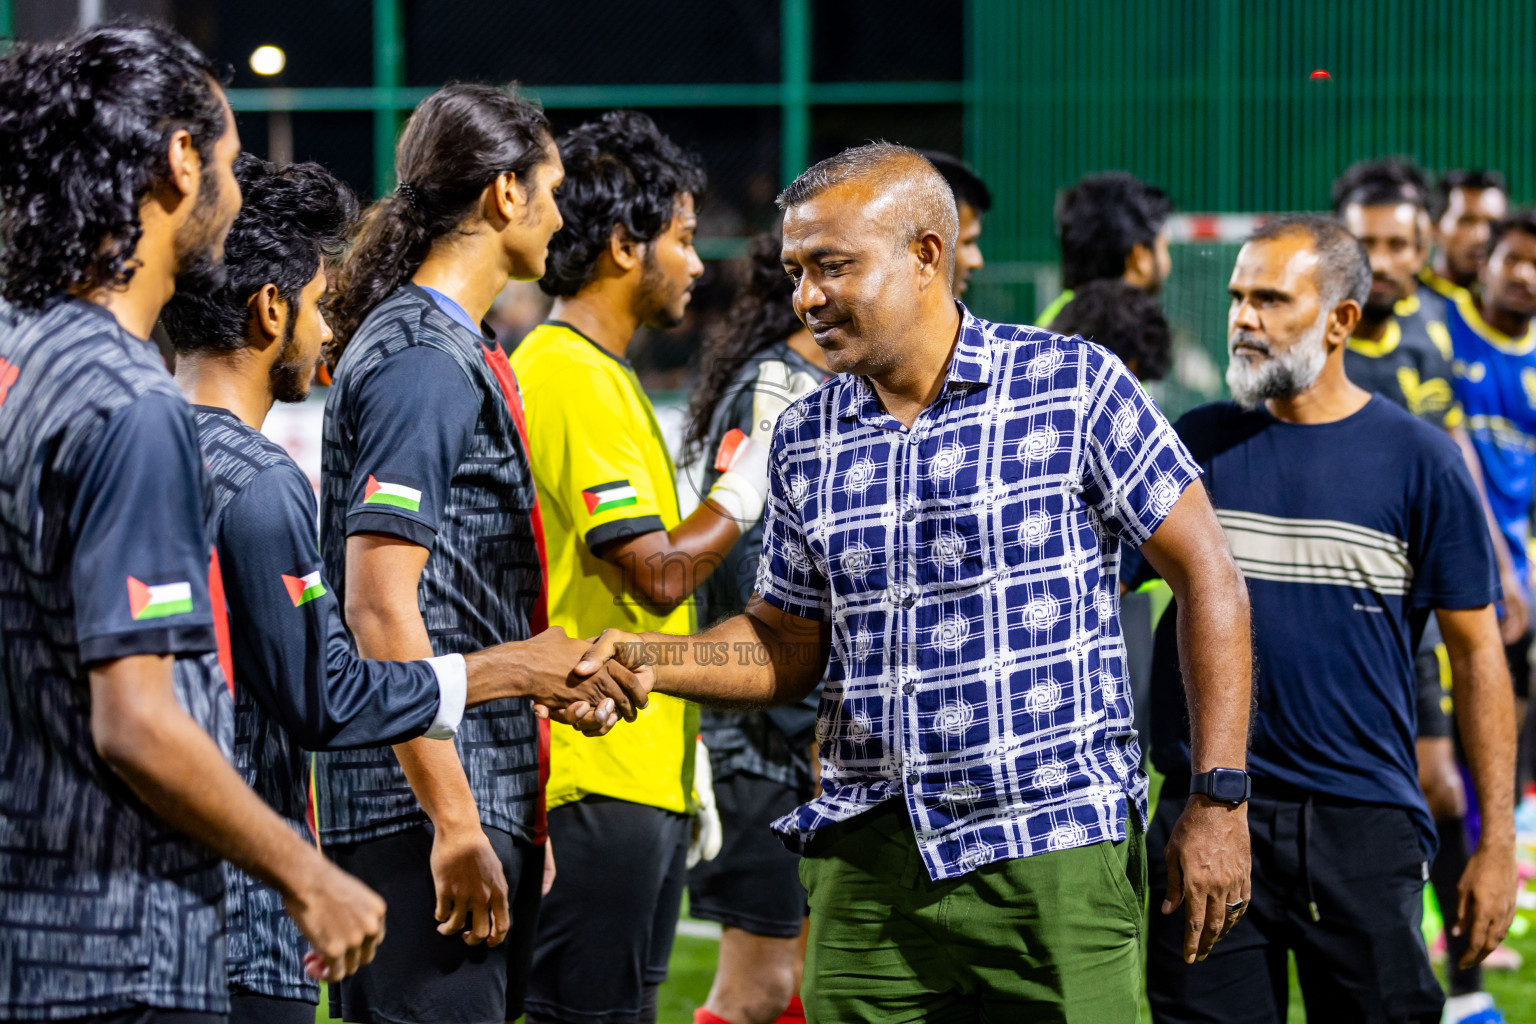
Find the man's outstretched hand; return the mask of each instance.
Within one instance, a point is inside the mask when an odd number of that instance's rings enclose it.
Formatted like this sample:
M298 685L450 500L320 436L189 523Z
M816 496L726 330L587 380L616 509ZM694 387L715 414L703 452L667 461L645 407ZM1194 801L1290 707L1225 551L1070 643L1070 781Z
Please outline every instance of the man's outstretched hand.
M1165 850L1169 883L1161 909L1163 914L1171 914L1182 904L1186 909L1186 922L1183 953L1186 963L1205 959L1217 941L1224 938L1245 912L1251 896L1251 858L1246 806L1230 807L1197 795L1191 797L1173 830Z
M589 736L603 736L621 719L633 722L635 713L647 706L649 695L655 683L654 673L644 656L642 643L638 635L610 628L594 641L572 641L583 648L569 674L575 688L587 687L593 695L558 706L535 701L536 714L570 725Z

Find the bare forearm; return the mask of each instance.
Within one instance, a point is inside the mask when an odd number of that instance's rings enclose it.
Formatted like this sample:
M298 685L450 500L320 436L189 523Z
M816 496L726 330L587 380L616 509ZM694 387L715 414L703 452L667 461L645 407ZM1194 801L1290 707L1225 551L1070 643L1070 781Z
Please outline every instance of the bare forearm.
M613 542L601 548L601 556L623 570L625 587L644 602L659 609L669 609L687 599L723 562L741 535L741 525L706 500L685 520L669 531L659 531Z
M707 705L740 708L785 705L804 699L823 676L827 651L819 636L787 637L749 612L745 613L734 617L698 635L686 638L659 634L642 634L645 659L651 663L659 691Z
M416 798L437 829L448 829L478 824L478 812L461 763L452 741L420 737L392 747ZM413 601L408 607L402 599L391 603L349 602L349 615L359 652L365 657L388 660L409 660L431 657L433 653L425 626Z
M1183 594L1177 594L1179 654L1190 721L1192 772L1199 773L1218 767L1239 768L1245 766L1252 696L1252 653L1247 589L1234 564L1229 571L1214 571L1198 585L1187 586Z
M478 827L479 814L463 768L452 740L437 740L421 737L392 747L413 792L424 811L439 830Z
M521 643L508 643L465 655L467 684L466 695L466 706L471 707L494 700L533 696L533 687L529 676L526 656L520 656Z
M1513 693L1502 647L1493 642L1465 651L1450 650L1454 706L1483 823L1483 842L1513 843L1514 770L1516 741Z

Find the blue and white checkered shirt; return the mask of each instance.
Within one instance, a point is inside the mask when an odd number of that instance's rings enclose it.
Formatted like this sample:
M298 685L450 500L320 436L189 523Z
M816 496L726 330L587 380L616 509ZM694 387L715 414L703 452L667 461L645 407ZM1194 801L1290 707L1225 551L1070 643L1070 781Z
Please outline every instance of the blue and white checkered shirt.
M962 308L962 326L943 390L909 429L883 410L866 379L840 375L786 409L775 430L764 546L756 586L762 597L787 613L832 623L832 654L817 727L823 762L823 795L773 824L791 845L803 848L819 828L853 817L894 796L904 798L928 872L935 879L956 877L995 861L1124 838L1131 805L1145 825L1147 784L1136 739L1118 611L1119 545L1145 543L1200 470L1164 418L1120 361L1099 346L1030 327L987 323Z

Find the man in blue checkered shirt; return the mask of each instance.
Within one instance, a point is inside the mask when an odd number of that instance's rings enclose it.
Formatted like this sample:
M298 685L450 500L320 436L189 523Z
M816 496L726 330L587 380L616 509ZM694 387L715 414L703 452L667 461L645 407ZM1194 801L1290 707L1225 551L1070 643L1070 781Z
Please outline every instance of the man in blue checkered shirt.
M971 315L951 295L956 206L944 179L913 150L873 143L817 164L784 192L783 264L795 283L794 305L839 375L786 409L773 436L770 498L756 592L744 614L688 641L607 631L576 672L605 668L622 682L724 706L788 703L808 693L828 667L818 726L824 763L822 795L772 825L800 852L812 913L803 997L810 1021L1136 1020L1139 985L1147 782L1136 741L1117 609L1120 545L1140 546L1177 594L1199 785L1169 843L1170 883L1163 911L1186 907L1186 958L1202 958L1244 911L1249 887L1245 760L1251 660L1247 595L1190 456L1123 364L1100 347L1033 328L990 324Z

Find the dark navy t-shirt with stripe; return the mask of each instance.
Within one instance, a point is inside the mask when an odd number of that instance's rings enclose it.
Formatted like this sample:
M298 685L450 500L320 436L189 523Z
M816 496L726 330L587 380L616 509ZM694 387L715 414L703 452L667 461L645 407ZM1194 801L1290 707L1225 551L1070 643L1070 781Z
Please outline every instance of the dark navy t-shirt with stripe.
M227 1011L222 872L218 858L150 813L97 753L91 731L90 665L135 655L175 655L175 693L183 708L228 750L233 705L218 663L210 585L206 477L190 410L151 344L126 333L105 309L76 300L63 300L38 313L0 307L0 755L0 1019L49 1019L108 1013L137 1005L207 1012Z
M1489 605L1499 596L1495 563L1477 492L1457 447L1448 434L1378 395L1352 416L1332 423L1299 425L1228 403L1208 405L1185 415L1175 427L1204 471L1205 483L1250 592L1255 650L1257 709L1248 766L1258 787L1267 782L1334 798L1409 808L1419 821L1425 850L1433 850L1435 831L1418 784L1413 659L1419 634L1434 609L1470 609ZM1176 615L1170 612L1161 621L1153 668L1153 761L1162 773L1185 775L1190 771L1185 707L1176 646Z

